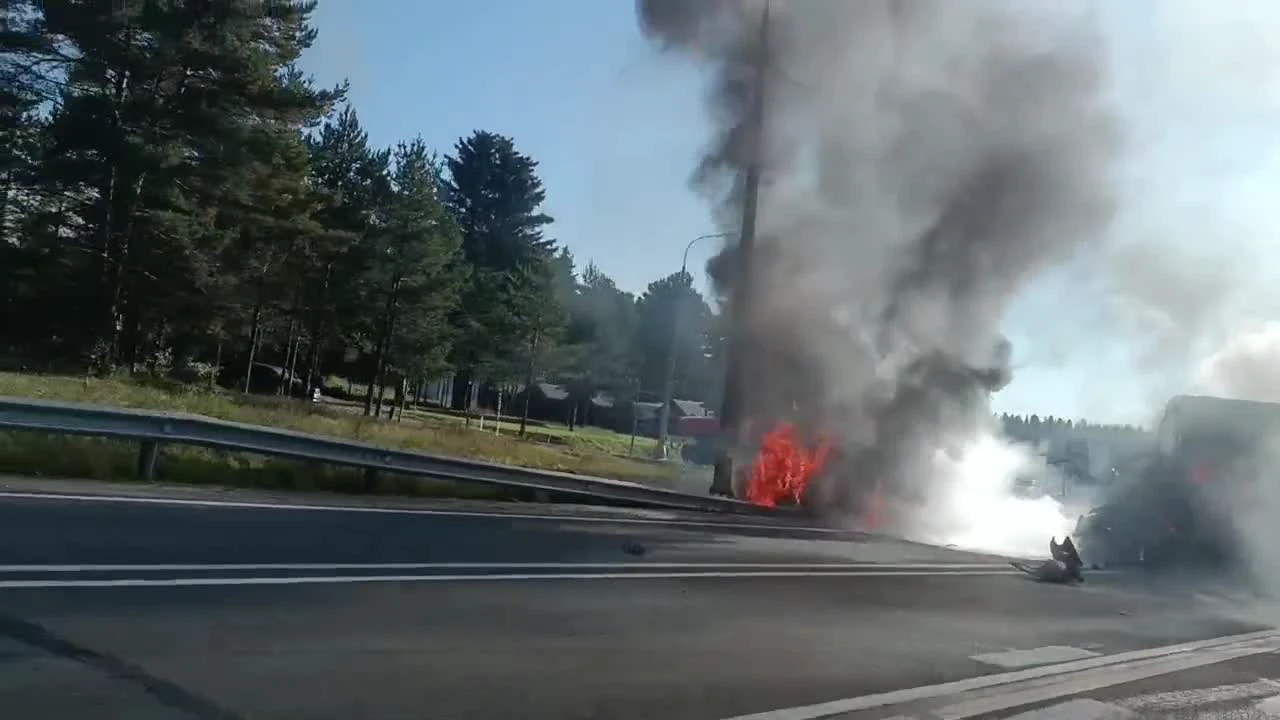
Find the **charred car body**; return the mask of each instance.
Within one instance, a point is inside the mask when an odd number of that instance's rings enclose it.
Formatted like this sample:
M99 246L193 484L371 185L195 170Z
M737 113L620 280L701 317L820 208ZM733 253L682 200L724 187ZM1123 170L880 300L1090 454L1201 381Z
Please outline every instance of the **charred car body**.
M1177 396L1169 402L1157 430L1156 451L1136 476L1119 481L1102 504L1080 519L1074 534L1085 562L1094 566L1196 564L1230 566L1241 558L1240 535L1235 517L1267 474L1262 471L1275 448L1273 441L1280 438L1280 404L1233 400L1202 396Z

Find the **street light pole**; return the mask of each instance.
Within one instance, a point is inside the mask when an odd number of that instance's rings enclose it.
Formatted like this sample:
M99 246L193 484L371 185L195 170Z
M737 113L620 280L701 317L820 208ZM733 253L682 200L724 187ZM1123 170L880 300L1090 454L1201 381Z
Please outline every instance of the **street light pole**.
M725 382L720 419L722 437L710 490L711 495L732 497L734 492L732 451L739 445L743 429L743 398L748 381L741 345L745 326L750 316L749 307L752 303L752 258L754 249L759 188L764 149L765 83L769 60L769 4L766 0L760 27L759 48L748 131L754 135L752 153L745 174L740 238L734 255L735 265L731 280L730 315L727 330Z
M673 304L671 323L672 331L667 354L662 397L663 401L659 418L659 449L663 459L667 458L670 422L670 408L674 393L676 353L682 316L681 312L683 295L678 293ZM682 280L687 273L688 256L692 247L701 240L727 237L729 233L704 234L694 238L687 244L683 254L680 275Z

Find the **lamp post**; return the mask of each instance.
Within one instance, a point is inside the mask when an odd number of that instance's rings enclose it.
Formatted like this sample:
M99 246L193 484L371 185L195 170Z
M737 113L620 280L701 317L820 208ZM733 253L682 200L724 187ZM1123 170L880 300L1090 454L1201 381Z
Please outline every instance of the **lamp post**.
M670 342L667 354L662 397L663 401L659 418L659 446L662 459L667 458L670 421L670 406L673 400L676 358L676 349L679 338L680 323L682 318L681 311L683 296L677 295L673 304L671 325L672 329ZM687 244L683 254L680 275L682 279L687 273L687 261L690 250L698 242L707 239L728 237L730 233L703 234L694 238Z
M749 130L752 135L753 153L743 179L742 221L735 255L736 266L732 275L725 371L725 385L720 416L722 440L710 491L712 495L732 497L735 491L732 451L741 439L744 409L743 397L747 384L744 354L741 347L743 329L750 315L747 308L753 303L752 270L755 242L757 207L763 160L763 138L765 118L765 78L769 63L769 4L766 0L761 21Z

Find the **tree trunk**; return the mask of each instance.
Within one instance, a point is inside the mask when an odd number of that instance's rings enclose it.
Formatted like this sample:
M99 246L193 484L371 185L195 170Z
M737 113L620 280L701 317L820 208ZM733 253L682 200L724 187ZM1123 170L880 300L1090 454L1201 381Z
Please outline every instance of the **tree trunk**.
M286 329L284 355L280 363L284 380L276 389L275 394L278 398L292 394L288 390L292 383L292 378L289 372L291 365L294 337L294 321L291 319L289 324Z
M396 421L399 422L403 420L403 413L407 400L408 392L408 377L401 376L397 385L397 407L393 408L396 416Z
M386 339L385 334L379 338L376 346L373 372L370 378L365 398L364 415L368 416L372 415L376 417L380 416L382 401L382 378L386 348Z
M323 381L320 370L321 355L324 345L323 339L328 330L324 322L319 322L311 336L312 340L308 347L307 390L309 397L315 388L323 388Z
M223 344L221 338L217 343L216 347L214 365L210 374L208 388L210 392L214 391L216 387L217 378L220 371L222 359Z
M469 411L469 396L473 373L470 369L460 369L453 374L452 385L452 390L450 400L450 408L456 411Z
M285 396L292 397L292 391L296 382L297 363L302 345L302 334L300 331L294 342L288 367L289 383L289 389ZM304 388L310 384L305 382ZM303 397L309 397L309 390L308 395Z
M115 362L115 350L117 343L121 289L121 263L120 250L116 246L117 237L112 228L114 198L119 168L114 166L108 174L103 187L99 189L99 226L97 230L100 240L102 263L102 313L94 342L94 353L93 364L95 372L101 375L108 373Z
M377 417L381 416L386 387L386 357L389 350L390 340L388 336L384 336L380 341L376 355L374 374L370 387L370 393L374 392L372 387L377 386L376 399L373 399L372 406L366 409L366 415L372 414Z
M377 393L373 413L374 417L381 418L382 414L383 403L386 391L386 383L384 378L380 376L377 383Z
M538 341L538 333L534 332L529 344L529 353L526 365L524 398L518 435L522 438L526 436L535 367L535 358Z
M282 371L285 375L286 382L276 389L276 396L292 397L292 387L294 379L292 374L293 362L293 354L295 347L295 334L297 330L296 318L292 313L286 330L285 345L285 353L281 365Z
M388 296L384 311L382 336L379 340L376 358L373 382L378 385L378 393L375 410L368 396L366 400L366 417L372 410L380 418L385 390L385 379L388 356L392 348L392 341L395 329L395 316L397 309L400 278L396 277L393 281L391 291Z
M124 206L115 214L116 233L119 237L118 246L122 248L123 265L120 276L120 288L122 295L120 299L121 329L118 352L128 366L130 375L135 372L138 361L138 351L143 342L142 324L142 312L145 305L144 296L139 285L143 276L136 269L142 259L143 249L140 237L136 235L134 222L140 203L147 173L141 173L128 189L128 194L118 198Z
M376 368L375 363L375 374L369 378L364 400L363 414L366 418L373 413L374 407L374 397L377 385Z
M316 309L312 318L311 326L308 367L307 372L307 392L309 398L316 386L324 386L320 374L320 357L322 350L326 345L325 340L328 329L328 324L325 319L323 308L328 305L328 288L332 272L333 262L326 264L324 277L321 282L315 305Z
M249 345L248 359L244 383L244 391L246 394L250 393L253 368L256 357L256 352L261 331L260 327L261 315L261 305L260 301L255 304L252 315Z

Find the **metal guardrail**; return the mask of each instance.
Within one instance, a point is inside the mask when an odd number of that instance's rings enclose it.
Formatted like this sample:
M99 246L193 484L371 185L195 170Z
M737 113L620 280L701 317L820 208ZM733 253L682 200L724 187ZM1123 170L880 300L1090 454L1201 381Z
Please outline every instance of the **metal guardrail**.
M632 482L538 470L380 447L364 443L280 429L225 421L205 416L0 396L0 429L109 438L140 441L138 472L143 479L152 479L162 444L190 445L365 469L370 480L383 472L479 483L596 501L606 501L642 507L767 515L776 513L745 502L719 497L694 495Z

